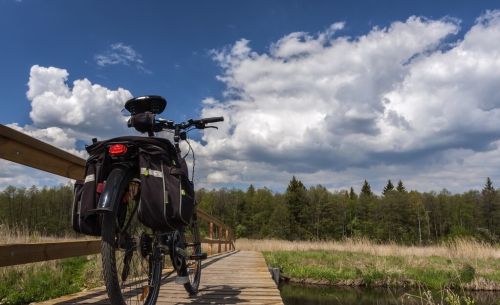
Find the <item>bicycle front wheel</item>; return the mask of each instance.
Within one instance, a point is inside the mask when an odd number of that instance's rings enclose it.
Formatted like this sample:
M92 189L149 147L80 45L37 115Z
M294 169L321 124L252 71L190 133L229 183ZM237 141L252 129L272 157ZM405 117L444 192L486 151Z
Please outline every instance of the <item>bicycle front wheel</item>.
M108 295L112 305L154 305L157 299L161 282L161 274L163 267L163 257L158 248L154 245L155 237L153 233L139 222L136 216L138 201L131 195L134 182L125 180L120 187L120 202L115 203L113 212L104 215L102 226L102 241L101 248L103 273Z

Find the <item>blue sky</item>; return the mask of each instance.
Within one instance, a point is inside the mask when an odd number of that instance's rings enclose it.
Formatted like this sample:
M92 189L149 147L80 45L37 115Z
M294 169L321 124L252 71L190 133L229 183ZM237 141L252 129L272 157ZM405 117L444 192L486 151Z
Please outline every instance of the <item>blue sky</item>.
M30 1L0 0L0 89L2 93L0 124L14 124L21 130L36 135L76 153L91 136L114 136L113 130L104 132L74 124L42 111L54 105L45 94L54 88L47 85L46 80L63 79L69 92L78 87L72 83L83 79L117 94L103 103L118 105L129 95L160 94L170 101L164 116L176 120L207 114L229 116L228 125L218 134L210 132L197 144L205 163L200 163L199 184L206 187L245 186L251 183L279 190L295 174L309 185L321 183L334 190L357 185L366 178L378 189L389 179L407 181L410 187L425 190L446 188L461 191L480 186L486 176L496 177L493 171L466 162L494 152L499 133L495 127L451 123L442 128L441 121L454 122L464 121L444 113L435 118L434 132L415 133L403 130L419 130L420 117L414 114L433 110L407 107L416 97L407 86L422 69L433 69L431 62L447 62L462 49L457 46L487 12L499 8L495 1L420 1L409 4L403 1L148 1ZM400 59L400 66L387 68L369 64L351 69L379 69L385 73L344 74L333 65L326 78L342 75L355 82L352 89L333 90L326 93L324 88L294 86L293 90L270 79L270 88L254 88L255 78L264 73L287 79L286 71L301 69L285 63L303 60L301 67L312 67L304 73L312 78L301 80L301 84L322 83L326 74L318 73L313 59L341 63L345 61L332 50L341 45L344 37L349 41L346 51L355 54L356 42L368 37L378 42L370 46L383 50L384 41L394 42L400 32L413 36L415 46L394 44L399 49L409 48L404 55L388 48L387 56ZM297 133L287 134L279 119L281 109L292 118L300 109L293 104L299 98L306 107L317 109L316 113L303 116L317 123L297 127ZM19 179L4 173L0 186L11 184L51 183L38 179ZM384 63L384 54L361 54L353 63ZM87 100L73 91L60 105L83 105ZM497 117L494 110L499 102L495 98L483 123ZM417 138L426 145L389 138L398 132L404 138ZM283 63L276 70L262 71L261 62L272 59L268 66ZM445 82L451 89L460 85L463 79L457 76ZM327 94L336 97L317 106L313 100ZM446 97L465 96L457 91L456 95L426 95L426 101ZM456 173L464 171L457 164L474 173L457 180ZM266 92L265 98L276 97L261 105L254 101ZM495 74L485 80L493 88L498 84ZM489 16L488 27L495 28L497 16ZM374 98L381 101L396 100L389 107L387 103L370 104ZM261 125L243 124L237 120L252 119ZM325 134L310 132L320 128L335 131ZM383 88L360 94L366 86ZM495 62L497 54L486 54L486 59ZM434 170L427 166L440 163L447 164ZM295 54L297 43L307 51ZM380 119L397 123L388 128ZM358 149L356 142L364 143L367 149ZM252 117L261 112L268 120ZM251 116L244 113L246 108L254 109ZM301 162L310 155L320 156ZM129 93L116 93L119 87ZM291 122L288 129L294 129L295 122ZM18 167L13 173L22 176ZM479 92L487 92L489 88L480 88ZM222 144L217 137L228 139ZM438 57L443 51L448 58ZM236 96L244 91L247 96Z
M221 70L211 58L209 50L221 48L243 38L250 40L253 50L264 51L274 42L288 33L299 31L314 33L325 29L334 22L346 21L345 35L360 35L375 26L386 26L396 20L404 20L412 15L439 18L446 16L459 18L464 26L470 25L484 10L496 8L495 1L418 1L410 6L404 1L172 1L149 1L145 3L134 1L14 1L2 0L0 14L1 67L0 82L3 94L2 105L7 107L0 114L0 122L5 123L29 123L30 105L25 95L31 65L52 66L67 69L70 74L69 79L87 78L109 88L125 87L135 95L154 93L164 95L170 102L169 113L175 118L196 115L201 100L208 96L220 96L224 86L214 78ZM94 57L108 50L110 45L120 42L131 47L142 56L144 68L152 72L147 74L133 67L118 65L101 67L96 64Z

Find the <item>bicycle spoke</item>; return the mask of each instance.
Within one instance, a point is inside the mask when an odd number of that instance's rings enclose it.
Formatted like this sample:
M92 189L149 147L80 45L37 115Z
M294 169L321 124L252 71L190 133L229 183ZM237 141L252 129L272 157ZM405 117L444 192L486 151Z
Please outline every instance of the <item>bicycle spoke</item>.
M186 227L186 231L181 233L182 235L181 239L185 246L185 251L187 255L185 259L184 268L180 273L188 277L188 282L184 286L187 292L192 295L197 294L201 276L201 259L199 258L201 254L201 248L199 231L197 222L194 217L190 225Z
M120 202L122 210L111 221L109 214L105 220L109 222L103 225L103 268L105 268L105 280L111 302L114 305L153 305L158 295L161 275L161 261L162 257L149 249L154 249L150 246L145 245L142 243L153 243L153 238L143 239L140 237L147 236L153 236L151 230L143 226L138 220L136 216L138 202L134 201L128 203ZM105 240L113 240L113 243L106 243ZM142 252L144 248L148 249L147 253ZM109 237L111 233L114 237Z

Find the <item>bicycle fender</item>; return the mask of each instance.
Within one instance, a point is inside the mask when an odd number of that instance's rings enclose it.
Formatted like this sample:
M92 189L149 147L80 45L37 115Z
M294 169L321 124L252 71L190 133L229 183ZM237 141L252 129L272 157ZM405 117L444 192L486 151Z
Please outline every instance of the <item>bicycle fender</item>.
M120 202L121 198L117 198L120 196L120 190L123 184L128 182L130 175L129 173L130 169L126 167L118 166L120 167L114 167L106 180L106 184L103 192L101 193L97 207L95 211L98 213L106 213L113 212L115 203Z

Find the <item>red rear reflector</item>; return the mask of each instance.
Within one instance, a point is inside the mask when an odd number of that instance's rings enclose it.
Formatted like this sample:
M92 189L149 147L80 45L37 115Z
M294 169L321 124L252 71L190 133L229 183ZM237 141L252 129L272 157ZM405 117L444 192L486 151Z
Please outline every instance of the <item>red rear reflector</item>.
M119 156L125 154L127 151L127 146L123 144L114 144L109 147L108 151L111 156Z
M106 182L100 182L102 183L98 183L96 187L96 192L100 194L101 193L104 191L105 183Z

